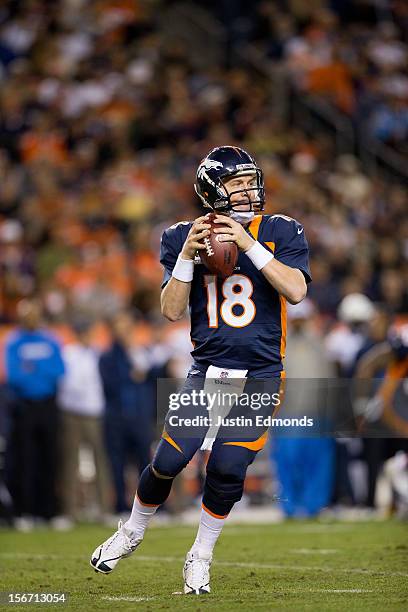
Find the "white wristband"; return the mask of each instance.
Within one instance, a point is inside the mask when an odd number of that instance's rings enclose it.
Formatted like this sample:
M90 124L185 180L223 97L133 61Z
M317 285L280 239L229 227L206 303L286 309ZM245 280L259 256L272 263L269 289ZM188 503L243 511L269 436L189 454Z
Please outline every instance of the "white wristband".
M274 258L273 254L262 246L257 240L254 245L247 251L245 253L249 258L257 269L260 270L265 267L266 264Z
M193 281L194 267L194 260L188 260L182 259L181 254L180 254L177 259L176 263L172 272L172 277L176 278L176 279L187 283Z

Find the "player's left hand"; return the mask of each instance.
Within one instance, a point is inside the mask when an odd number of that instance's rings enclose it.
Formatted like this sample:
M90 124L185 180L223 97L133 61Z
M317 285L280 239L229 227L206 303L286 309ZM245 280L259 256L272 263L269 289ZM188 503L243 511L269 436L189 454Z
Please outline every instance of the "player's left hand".
M249 236L242 225L236 221L224 215L216 215L214 222L222 224L222 228L213 229L214 233L221 234L218 239L221 242L235 242L241 251L245 252L251 248L255 242L254 239Z

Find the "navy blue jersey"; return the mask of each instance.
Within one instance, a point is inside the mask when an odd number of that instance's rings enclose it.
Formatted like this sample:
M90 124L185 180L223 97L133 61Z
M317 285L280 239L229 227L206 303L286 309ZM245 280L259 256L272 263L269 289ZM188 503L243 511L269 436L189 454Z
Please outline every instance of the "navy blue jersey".
M227 368L248 369L251 376L278 374L283 368L282 361L284 357L286 338L286 301L271 285L245 254L240 252L234 274L226 279L217 278L196 258L189 302L191 321L191 338L194 348L191 356L200 364ZM308 259L308 247L303 228L296 220L282 215L258 215L249 225L247 231L266 248L273 252L277 260L284 264L301 270L307 282L311 280ZM164 268L163 287L168 281L193 222L181 222L172 226L163 233L160 260Z

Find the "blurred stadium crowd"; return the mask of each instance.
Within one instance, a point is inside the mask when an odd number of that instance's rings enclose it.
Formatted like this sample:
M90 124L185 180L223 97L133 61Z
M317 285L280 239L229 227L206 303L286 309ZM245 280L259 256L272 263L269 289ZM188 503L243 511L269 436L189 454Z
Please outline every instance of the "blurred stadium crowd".
M289 0L285 2L214 2L214 8L227 28L232 45L253 42L265 58L284 64L297 90L322 96L351 118L356 125L368 136L377 138L406 155L407 151L408 117L407 100L408 96L407 55L407 9L405 3L398 0L380 3L367 0L341 0L304 2L297 0Z
M16 514L52 517L61 512L75 519L72 488L34 508L29 501L35 481L43 478L29 469L22 485L17 475L31 465L48 473L51 490L57 480L57 441L51 449L52 432L40 422L24 423L25 402L44 399L21 389L32 388L32 380L12 379L21 364L10 359L11 344L22 340L9 334L18 323L38 330L39 316L64 346L61 365L53 369L45 397L53 398L65 375L67 385L59 394L65 445L64 478L75 488L76 457L72 454L84 439L95 448L101 513L125 511L129 504L123 470L130 447L140 469L147 462L153 437L154 386L157 375L183 376L189 364L188 321L168 325L160 315L160 287L162 272L158 257L161 232L172 223L197 217L201 211L192 187L197 163L214 145L237 143L252 152L265 173L268 212L292 215L304 224L311 251L312 282L305 314L293 317L304 322L290 333L305 333L305 361L327 354L328 376L355 374L358 358L375 345L388 341L389 329L408 315L408 195L403 183L380 173L369 175L352 152L339 154L328 131L309 132L272 112L274 95L266 77L230 59L217 66L195 65L189 48L182 40L163 35L162 10L176 2L120 0L7 0L0 6L0 336L3 348L1 426L12 459L8 477ZM310 93L320 96L347 116L363 134L386 143L406 159L408 127L407 22L406 4L395 0L383 14L373 2L288 2L205 2L225 27L227 47L250 43L285 73L297 95ZM326 502L374 505L375 486L382 463L399 445L380 442L359 445L354 454L367 466L363 493L353 490L346 473L353 454L353 444L339 443L328 451L333 458ZM26 441L42 434L50 454L41 458L39 448L27 449ZM84 371L95 386L83 404ZM109 472L117 498L107 499ZM111 468L100 466L106 450ZM108 436L102 441L101 424L104 418ZM97 356L90 345L103 352L99 368ZM82 472L92 470L82 457ZM118 405L124 418L118 422Z

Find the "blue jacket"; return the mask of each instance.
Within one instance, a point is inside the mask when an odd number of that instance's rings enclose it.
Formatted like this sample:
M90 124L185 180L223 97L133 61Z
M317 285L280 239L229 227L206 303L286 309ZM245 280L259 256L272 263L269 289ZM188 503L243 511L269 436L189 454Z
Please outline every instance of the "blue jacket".
M11 334L7 341L5 359L7 382L17 397L36 400L45 398L55 395L59 379L64 373L64 366L59 345L53 336L42 330L29 331L20 329Z
M153 385L148 373L145 380L141 382L137 382L132 379L132 365L125 349L118 342L114 342L109 350L101 355L99 367L102 380L106 404L105 405L107 416L113 416L126 415L130 417L140 418L147 413L151 415L154 407Z

